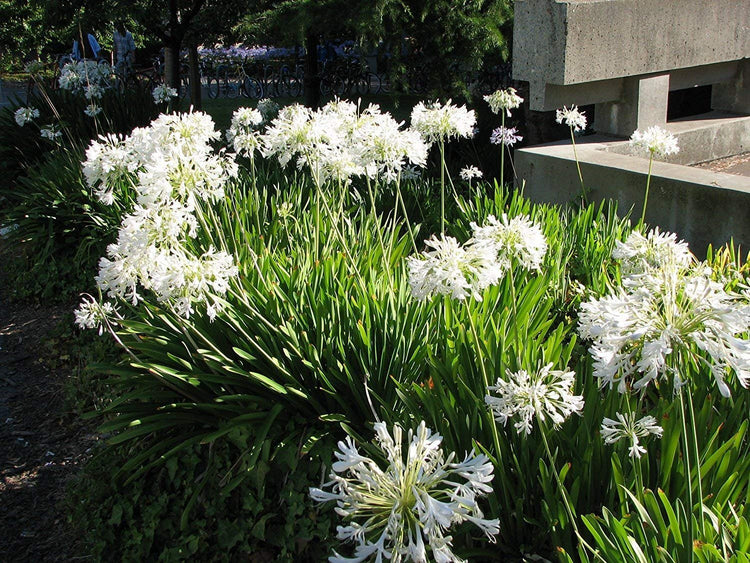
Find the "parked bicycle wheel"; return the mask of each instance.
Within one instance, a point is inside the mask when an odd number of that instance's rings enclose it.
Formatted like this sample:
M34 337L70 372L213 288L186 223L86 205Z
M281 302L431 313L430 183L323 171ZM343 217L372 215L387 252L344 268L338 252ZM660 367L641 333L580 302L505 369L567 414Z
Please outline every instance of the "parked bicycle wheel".
M260 81L252 77L246 76L244 80L243 85L242 92L243 96L254 99L259 99L263 98L263 87Z

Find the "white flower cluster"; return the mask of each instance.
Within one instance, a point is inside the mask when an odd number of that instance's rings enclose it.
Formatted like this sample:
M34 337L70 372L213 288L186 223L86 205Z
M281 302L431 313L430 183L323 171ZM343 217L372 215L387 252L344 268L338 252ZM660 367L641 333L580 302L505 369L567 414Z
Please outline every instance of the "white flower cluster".
M638 152L652 156L668 156L679 152L679 148L677 138L664 129L657 126L651 126L643 132L636 130L632 135L630 141L630 146Z
M262 151L265 157L276 156L281 164L285 165L295 158L298 168L309 166L316 181L322 182L328 179L346 181L354 176L379 177L389 181L394 181L409 163L419 166L425 166L428 148L415 130L401 130L400 125L387 113L382 113L377 105L371 105L361 112L353 102L335 101L314 112L297 104L282 108L261 137Z
M79 307L74 313L75 319L74 323L84 329L91 329L98 328L100 336L102 334L105 325L114 321L115 311L114 307L110 302L99 303L92 299L88 300L84 300Z
M77 92L82 91L86 93L88 100L96 97L100 97L103 90L111 87L111 79L113 75L112 67L107 62L99 62L87 60L76 62L71 62L67 63L62 67L59 79L59 85L61 89Z
M169 103L171 99L177 97L178 93L176 89L168 86L164 84L160 84L155 87L152 91L152 95L154 102L158 104L163 103Z
M46 127L40 129L40 134L42 138L55 142L62 136L62 130L58 124L52 124Z
M431 144L438 141L464 137L468 138L473 137L476 118L474 110L469 110L464 106L454 106L449 99L443 106L438 100L427 104L420 102L413 108L411 115L411 126L414 130L418 131L427 143Z
M573 413L580 413L584 405L583 397L572 393L576 373L550 369L554 365L550 363L539 370L530 374L525 369L514 373L507 370L507 381L499 378L494 386L488 386L488 392L495 392L498 396L488 394L485 398L485 402L492 410L496 420L504 424L511 418L518 416L519 420L514 424L518 433L531 434L534 417L538 417L541 422L549 418L554 425L559 425Z
M515 127L509 128L502 126L493 130L491 134L490 141L492 144L499 145L501 144L509 147L514 145L518 142L523 140L522 136L518 134L518 131Z
M585 129L587 124L587 119L584 112L579 111L578 107L574 105L569 109L565 106L561 109L556 110L556 121L559 125L563 123L569 127L575 132L578 132Z
M498 114L504 110L507 112L507 117L511 116L510 110L520 107L521 103L523 102L523 98L517 95L517 93L515 89L511 87L504 90L498 90L491 94L484 96L484 100L488 103L492 112Z
M260 110L246 107L242 107L235 111L232 117L230 128L226 133L227 141L233 144L234 149L236 153L245 156L249 158L253 158L256 150L260 149L261 141L259 129L264 122L263 114Z
M510 218L503 212L500 221L493 215L488 216L486 225L482 226L472 223L474 245L481 247L488 247L494 252L496 261L500 263L503 270L509 269L513 262L528 270L539 270L548 248L546 239L540 227L527 216L517 216Z
M579 334L593 342L590 352L594 359L594 375L600 378L602 386L617 387L619 392L626 392L630 378L637 378L631 385L636 389L642 389L652 381L671 376L675 392L686 382L685 364L694 361L709 368L722 395L728 397L731 393L724 376L733 371L742 387L750 386L750 341L746 336L750 329L750 306L741 294L726 291L722 285L712 280L705 268L692 267L694 260L683 242L677 242L674 235L653 232L645 237L634 232L626 242L616 248L615 255L623 260L623 286L611 295L592 299L582 304L579 319ZM709 356L702 358L696 348Z
M336 512L346 519L346 525L337 527L338 539L356 543L354 557L348 558L336 554L328 560L334 563L359 562L372 557L376 560L427 562L428 552L435 561L442 563L463 561L452 550L452 537L445 533L455 524L469 522L479 527L492 542L499 531L499 521L485 519L477 499L492 492L493 466L485 455L469 453L462 462L454 462L454 452L445 458L441 448L442 436L431 432L422 421L415 433L410 430L404 446L402 428L395 424L392 437L384 423L375 423L377 444L387 459L388 465L384 470L372 459L361 454L350 437L339 443L329 482L322 486L332 489L310 488L311 499L319 502L336 501Z
M436 294L447 295L454 299L462 300L470 296L478 300L482 300L482 292L485 288L497 283L504 272L495 258L495 254L490 248L468 244L462 247L455 238L444 235L439 239L434 235L424 243L432 249L424 252L418 256L411 256L406 259L409 272L409 279L412 295L419 300L424 300Z
M265 122L269 122L276 118L279 112L280 108L279 104L273 100L268 98L264 98L259 100L257 104L257 109L261 114Z
M23 126L27 123L31 122L35 119L39 117L40 114L38 109L30 107L21 107L15 110L14 117L16 122L19 126Z
M631 440L631 445L629 451L630 457L635 457L639 458L646 453L646 449L640 445L639 439L651 435L662 437L663 430L658 424L657 420L652 416L647 416L637 419L635 413L629 412L624 414L617 412L616 416L618 420L614 420L609 418L604 418L601 428L601 436L606 444L613 444L622 439Z
M466 181L470 181L475 178L481 178L483 175L482 171L475 166L469 166L461 169L460 174L461 179Z
M237 271L231 256L211 248L198 257L186 247L186 238L196 236L198 227L196 212L201 201L214 201L223 197L225 181L237 174L237 167L233 160L222 154L214 154L209 144L219 136L210 117L202 113L160 115L149 127L135 129L127 139L111 135L91 143L83 169L87 181L104 203L113 204L115 191L121 182L132 182L136 195L136 204L133 210L123 218L116 242L108 247L107 256L101 258L97 278L98 287L111 298L127 299L135 304L142 299L138 287L154 292L158 300L172 304L179 314L188 317L193 311L192 304L205 300L208 314L212 319L217 310L209 295L224 293L228 287L228 281Z
M412 295L420 301L435 295L448 295L455 299L462 300L470 296L478 300L482 300L482 291L487 287L496 284L514 263L527 270L539 270L547 249L546 240L539 226L535 224L526 216L509 218L504 213L499 221L493 216L489 216L486 225L482 226L472 223L473 237L462 247L455 238L443 236L439 239L434 235L424 243L432 249L424 252L418 256L409 256L407 260Z

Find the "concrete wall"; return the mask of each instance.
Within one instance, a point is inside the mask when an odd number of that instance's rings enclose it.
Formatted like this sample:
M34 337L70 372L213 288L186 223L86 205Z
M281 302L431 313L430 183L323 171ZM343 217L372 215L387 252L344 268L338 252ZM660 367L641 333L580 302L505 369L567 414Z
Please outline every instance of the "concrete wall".
M513 63L513 77L517 80L529 81L531 86L531 110L552 110L561 100L545 102L547 85L565 86L593 82L598 94L587 88L579 92L600 99L568 100L567 103L592 103L616 99L612 94L621 84L601 82L629 77L660 73L750 58L750 0L515 0Z
M688 242L696 255L703 257L708 244L721 245L732 239L747 251L750 247L750 178L668 163L654 161L646 218L647 223L676 233ZM614 141L607 137L591 136L582 139L577 151L582 174L591 201L618 200L620 214L624 216L630 209L635 220L640 219L648 169L648 159L619 154L627 152L626 142ZM515 166L519 179L525 183L525 194L535 201L565 204L572 202L580 195L581 188L572 147L568 141L518 150L515 153Z

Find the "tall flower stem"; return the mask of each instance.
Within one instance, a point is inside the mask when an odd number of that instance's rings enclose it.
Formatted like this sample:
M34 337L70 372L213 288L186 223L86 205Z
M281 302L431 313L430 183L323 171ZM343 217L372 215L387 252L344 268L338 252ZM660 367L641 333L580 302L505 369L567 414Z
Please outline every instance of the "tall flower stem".
M440 172L441 198L441 234L444 235L445 233L445 167L445 151L444 142L441 138L438 142L439 144L439 148L441 161Z
M650 154L648 173L645 193L644 200L641 217L640 221L639 226L643 226L645 223L645 217L648 200L650 184L651 177L652 171L653 158L654 156L652 151Z
M413 230L411 226L407 211L401 190L400 189L400 174L396 182L396 197L401 206L404 217L409 234L415 253L419 253L416 243ZM394 226L395 224L395 212L394 214Z
M502 142L501 145L501 171L500 175L501 185L505 186L504 185L504 147ZM501 111L501 128L504 132L505 128L504 124L505 122L505 111Z
M489 393L490 382L486 368L484 355L481 342L480 342L473 315L467 300L464 300L465 305L470 327L476 348L479 364L483 379L485 393ZM486 408L482 405L483 411L488 414L495 448L495 453L496 461L498 461L500 450L499 438L496 424L491 410Z
M575 161L576 163L579 180L581 185L582 195L584 205L588 203L587 193L582 176L579 159L578 160L574 131L571 125L570 132L571 138Z

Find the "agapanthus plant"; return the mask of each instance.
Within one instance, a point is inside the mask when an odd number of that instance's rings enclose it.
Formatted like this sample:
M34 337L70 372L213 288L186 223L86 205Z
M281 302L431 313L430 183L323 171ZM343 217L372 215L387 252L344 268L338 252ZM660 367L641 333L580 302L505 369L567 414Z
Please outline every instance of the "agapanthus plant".
M552 370L552 363L530 373L524 369L516 372L507 371L506 379L498 378L496 384L488 387L485 401L494 414L496 420L504 425L509 419L516 418L515 427L518 433L531 434L534 419L543 422L549 419L556 426L562 424L572 413L580 413L584 404L583 397L573 393L575 373L568 371Z
M355 543L354 557L344 557L336 553L328 561L341 563L374 560L426 562L429 554L436 562L463 562L452 550L452 537L446 534L452 526L465 522L475 524L492 542L499 531L498 520L485 519L478 502L479 498L492 492L493 467L486 456L470 453L460 462L455 462L455 452L445 457L441 447L442 436L432 433L423 421L415 431L409 430L405 445L402 427L394 425L391 437L384 422L374 424L377 445L386 461L385 468L360 452L351 437L339 442L329 481L321 488L310 488L312 499L319 502L335 501L337 513L345 519L345 526L337 526L338 539Z
M649 159L649 163L644 200L640 224L644 224L649 193L653 162L655 157L662 157L672 155L679 152L679 148L677 138L664 129L654 126L647 129L643 132L636 130L632 135L630 141L630 146L638 153L648 155Z
M484 96L484 100L488 103L492 112L498 114L503 111L507 112L507 117L511 117L511 110L519 107L524 100L522 97L518 96L516 90L511 87L503 90L498 90L491 94Z
M750 342L745 335L750 331L750 304L739 294L727 291L703 269L688 267L692 260L684 243L678 243L673 235L652 232L645 238L636 232L614 252L625 261L623 287L610 295L592 299L580 306L579 333L593 342L590 351L594 359L594 375L600 378L602 386L616 387L621 392L626 392L629 383L636 389L641 389L654 381L669 379L677 390L689 378L689 371L685 369L691 358L709 369L722 396L730 396L730 390L724 379L731 371L743 387L750 385Z
M176 89L163 84L159 84L152 91L152 96L155 103L159 104L164 103L168 103L174 98L178 96L178 93Z
M223 197L225 183L238 172L236 165L227 155L213 153L209 143L219 137L209 116L199 113L177 115L162 115L148 127L137 129L126 139L111 135L91 143L84 166L85 179L104 203L111 204L122 181L131 184L136 194L136 203L132 211L124 216L116 242L107 247L107 255L101 258L96 279L99 289L110 298L124 299L136 304L143 298L142 291L152 291L160 302L168 302L181 316L189 317L196 302L204 302L209 317L216 315L217 301L211 296L223 294L227 289L229 279L237 273L232 256L210 247L197 256L186 244L187 239L195 237L198 230L200 204Z
M40 114L38 109L31 107L21 107L15 110L14 117L16 122L19 126L23 126L27 123L31 122L35 119L39 117Z
M629 456L639 458L648 451L641 444L639 439L652 435L660 438L663 432L662 428L653 416L648 415L641 418L637 418L635 413L629 412L623 414L618 412L616 415L617 420L608 418L604 418L600 429L602 438L606 444L614 444L621 440L630 440Z

